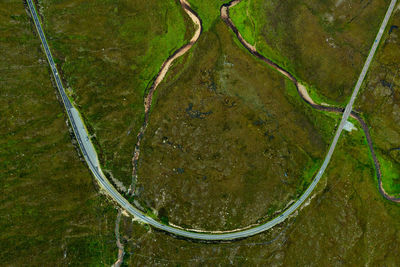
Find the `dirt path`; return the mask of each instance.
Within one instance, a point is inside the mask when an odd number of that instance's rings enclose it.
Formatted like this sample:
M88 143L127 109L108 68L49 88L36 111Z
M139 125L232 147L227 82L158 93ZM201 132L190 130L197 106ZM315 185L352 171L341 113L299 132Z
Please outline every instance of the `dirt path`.
M346 110L344 108L334 107L322 104L322 105L315 103L309 95L305 86L299 83L293 75L283 68L271 60L265 57L258 52L255 47L247 42L242 36L232 21L229 15L229 8L233 7L243 0L234 0L230 2L221 6L221 17L224 22L228 25L235 34L238 39L241 43L248 51L259 59L265 62L270 66L291 80L295 85L299 94L303 100L314 108L318 110L338 113L342 113ZM382 176L380 164L377 158L374 150L373 145L372 139L369 132L369 128L359 114L354 111L352 111L350 116L357 120L361 125L366 137L368 144L374 163L379 186L379 190L382 196L391 201L395 202L400 203L400 198L398 198L391 196L384 190L382 182Z
M192 10L189 3L185 0L180 0L181 5L182 7L192 20L196 27L195 32L189 43L183 46L174 52L163 64L152 85L149 90L147 95L144 100L144 107L145 111L144 122L137 135L137 142L135 146L134 153L132 160L133 169L132 174L132 182L128 191L129 194L134 195L136 190L135 185L137 181L137 171L138 161L140 154L140 147L141 141L143 137L148 124L149 117L152 101L153 95L157 87L163 80L168 71L172 64L175 60L183 55L191 49L200 36L202 29L202 25L201 20L195 11Z

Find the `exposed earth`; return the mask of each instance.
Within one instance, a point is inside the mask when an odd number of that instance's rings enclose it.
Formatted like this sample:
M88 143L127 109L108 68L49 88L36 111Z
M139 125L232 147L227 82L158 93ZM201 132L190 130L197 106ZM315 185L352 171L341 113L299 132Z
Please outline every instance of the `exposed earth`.
M108 1L96 3L81 1L43 1L35 2L59 71L70 98L80 110L99 156L103 170L122 194L147 215L169 225L202 231L224 231L251 227L276 217L304 192L322 164L360 71L390 2L385 0L368 3L353 1L295 1L235 0L229 11L219 8L229 1L147 1ZM3 163L2 188L7 190L1 203L1 224L8 228L2 234L2 262L6 265L26 265L26 258L11 262L10 255L29 255L34 266L42 263L85 265L233 265L398 265L400 208L396 202L400 201L399 74L399 6L395 7L352 112L351 119L358 131L343 132L327 171L307 202L284 222L257 236L229 243L203 244L181 240L134 221L126 213L119 211L115 225L114 203L98 193L84 164L71 144L61 107L57 105L36 31L21 2L3 3L2 42L6 47L2 62L8 77L0 79L6 90L2 90L4 127L1 158ZM26 217L30 218L33 232L24 240ZM64 185L71 183L70 175L85 185L68 189ZM57 223L61 214L85 214L62 220L68 227ZM78 164L54 151L52 147L75 156ZM64 145L55 141L61 131L67 134ZM66 189L72 198L56 203ZM84 226L79 234L70 234L75 224ZM98 199L83 209L79 208L86 199ZM34 92L46 100L45 105L37 101ZM21 190L21 198L15 193L26 185L34 190ZM51 226L39 222L44 213ZM38 148L37 152L27 153L26 146ZM48 197L43 198L41 189L45 184ZM58 181L49 187L48 176ZM62 213L54 213L54 206L62 209ZM33 251L44 250L44 258ZM48 162L62 162L64 168ZM51 228L50 234L39 234ZM92 218L101 223L97 227ZM15 38L13 31L21 34Z

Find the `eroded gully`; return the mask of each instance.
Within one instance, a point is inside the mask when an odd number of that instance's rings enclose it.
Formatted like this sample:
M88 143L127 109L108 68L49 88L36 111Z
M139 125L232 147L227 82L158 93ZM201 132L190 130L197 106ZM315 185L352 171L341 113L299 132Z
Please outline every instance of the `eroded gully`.
M140 145L147 127L149 119L153 96L158 86L165 77L172 63L177 59L189 51L199 38L202 30L201 20L195 11L191 8L189 3L185 0L180 0L180 4L196 26L195 33L189 42L174 52L163 64L148 92L144 100L144 121L137 135L137 142L135 146L134 153L132 160L132 183L127 193L135 195L136 190L135 185L138 178L137 172L140 153ZM254 46L247 42L240 33L235 25L232 21L229 15L229 9L243 0L234 0L221 6L221 18L234 33L242 45L253 55L266 63L280 73L293 82L301 98L309 105L313 108L321 111L325 111L337 113L343 113L345 109L340 107L336 107L325 105L316 104L309 95L305 86L298 81L291 73L271 60L259 53ZM352 111L350 116L359 122L365 134L370 152L373 159L374 164L379 187L380 194L389 201L400 203L400 199L389 195L383 188L381 167L374 150L372 139L367 125L360 115L356 112Z
M132 160L133 171L132 172L132 182L129 188L128 193L134 196L136 191L135 185L138 177L137 174L138 162L140 154L140 145L147 127L152 103L152 99L157 87L161 83L172 64L175 60L183 55L190 50L192 46L196 43L200 36L202 29L202 25L201 20L195 11L191 8L189 3L185 0L180 0L180 3L185 12L187 13L195 25L196 28L193 36L189 42L177 50L164 62L153 83L149 89L148 93L145 97L144 102L144 121L137 135L137 142L135 146L134 153Z
M149 89L144 101L144 111L145 109L144 121L137 135L137 142L135 146L134 153L132 160L132 183L129 189L128 193L135 196L135 185L138 177L137 172L138 162L140 154L140 145L147 127L149 119L153 96L158 86L165 77L171 65L175 60L189 51L199 38L202 30L201 20L186 0L179 0L182 7L192 20L196 27L195 33L189 42L174 52L163 64L153 83ZM300 83L292 74L274 62L259 53L254 46L247 42L242 36L232 21L229 15L229 8L234 6L243 0L234 0L221 6L221 18L234 33L242 45L253 55L266 63L280 73L293 82L301 98L309 105L313 108L321 111L325 111L337 113L342 113L346 110L340 107L336 107L325 105L320 105L314 102L308 94L306 87ZM369 131L368 127L365 122L357 112L352 111L351 116L359 122L365 134L370 151L373 159L379 186L379 193L388 200L395 202L400 203L400 198L396 198L386 193L383 187L381 168L373 147L373 143Z

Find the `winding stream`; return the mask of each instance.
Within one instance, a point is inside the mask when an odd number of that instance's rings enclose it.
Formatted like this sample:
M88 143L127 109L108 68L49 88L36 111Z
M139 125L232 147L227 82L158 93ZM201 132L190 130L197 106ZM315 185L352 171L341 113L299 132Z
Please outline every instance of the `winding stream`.
M190 6L187 0L180 0L181 6L189 16L195 25L196 29L194 34L189 42L174 52L163 64L148 92L144 100L144 111L145 109L144 121L137 135L137 140L134 151L132 161L132 182L127 192L133 196L137 192L135 187L138 177L137 172L140 153L140 145L147 127L154 93L159 84L163 81L172 63L177 59L189 51L199 38L202 31L202 25L201 20L197 14ZM259 53L256 48L245 40L229 16L229 9L243 0L232 0L231 2L222 5L220 11L221 18L234 33L242 45L254 56L263 61L289 79L293 82L301 98L312 107L317 110L338 113L343 113L345 109L340 107L334 107L326 105L322 105L315 103L309 95L305 86L298 81L292 74L282 67L268 58ZM383 187L381 167L374 150L372 139L367 125L360 115L356 112L352 111L350 116L359 122L363 130L366 137L369 149L373 158L380 194L389 201L400 203L400 197L398 198L391 196L385 191Z
M348 118L353 104L370 63L380 41L384 30L398 0L392 0L381 26L376 40L373 45L356 87L353 92L352 97L344 113L340 124L328 153L319 171L310 185L297 201L292 204L282 213L273 219L260 225L246 229L222 233L213 232L203 233L200 231L184 229L170 225L164 224L158 221L136 208L123 196L116 189L109 181L102 171L95 148L90 140L87 130L79 112L72 103L66 94L57 68L49 47L34 5L33 0L26 0L31 15L50 67L51 72L68 116L69 121L83 156L91 172L94 176L100 187L105 192L128 213L132 215L137 219L143 222L151 225L155 228L169 233L178 236L186 238L210 241L218 241L239 239L248 237L265 231L284 221L292 215L305 201L310 195L315 188L328 165L343 128L343 125ZM145 99L145 103L146 117L142 128L138 135L138 149L146 127L148 119L152 96L157 86L162 80L172 61L190 49L201 33L201 21L185 0L181 0L181 5L193 20L198 23L199 27L190 43L177 50L163 65ZM317 105L306 99L300 90L302 88L294 77L288 72L279 66L263 56L250 46L246 47L246 42L241 38L246 48L253 54L272 66L294 82L302 98L316 109L334 112L343 112L343 109ZM372 153L374 157L374 162L377 167L377 174L381 186L380 167L374 152L370 135L369 136L368 128L362 119L354 112L353 117L358 118L363 127ZM230 4L241 2L236 0L222 6L220 10L225 12L224 20L239 37L238 31L229 18L229 10ZM390 200L397 201L397 199L386 196ZM381 194L387 194L381 187ZM137 152L136 164L139 153ZM118 228L118 222L115 227Z
M229 8L233 7L243 0L234 0L230 2L221 6L221 18L231 29L233 31L240 42L250 53L259 59L263 61L273 68L281 73L293 82L296 87L299 94L304 101L315 109L323 111L333 112L338 113L343 113L345 109L343 108L316 104L310 97L305 86L299 83L297 79L293 75L283 68L269 59L260 54L253 45L249 44L242 36L232 21L229 15ZM376 174L378 180L379 190L382 196L388 200L398 203L400 203L400 197L398 198L391 196L384 190L382 180L382 174L380 164L375 153L371 136L369 132L369 128L365 122L358 113L352 111L351 116L359 122L365 134L368 144L374 163Z
M185 0L179 0L182 7L189 16L195 25L196 29L194 34L188 44L186 44L174 52L163 64L161 68L149 90L147 95L144 100L144 108L145 110L144 121L137 135L137 142L135 146L134 153L132 160L133 169L132 174L132 182L129 188L128 193L134 196L136 191L135 185L137 181L137 174L138 162L140 154L140 149L141 141L147 128L152 102L153 95L156 89L165 77L165 76L174 60L180 57L190 50L199 38L202 30L202 25L201 20L195 11L191 8L189 3Z

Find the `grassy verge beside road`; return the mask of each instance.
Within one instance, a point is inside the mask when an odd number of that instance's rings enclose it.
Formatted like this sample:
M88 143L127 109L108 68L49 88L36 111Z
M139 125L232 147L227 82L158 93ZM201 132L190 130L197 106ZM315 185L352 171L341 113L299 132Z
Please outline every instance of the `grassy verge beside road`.
M0 78L0 121L2 126L0 130L0 186L2 190L0 197L0 258L2 265L31 266L90 265L94 266L111 264L115 255L114 238L112 233L115 211L103 196L99 196L93 183L93 178L71 142L71 138L65 123L66 117L63 112L63 108L57 100L56 89L52 86L51 77L45 57L41 49L39 40L21 1L0 2L0 34L1 38L0 69L3 74Z
M263 218L267 220L274 212L282 208L304 188L304 173L309 174L317 161L322 158L333 132L334 122L330 117L307 106L298 95L286 89L287 84L285 78L279 73L272 70L235 44L235 39L227 26L218 18L210 28L204 31L193 51L187 68L183 71L178 67L171 69L172 76L179 72L179 80L168 79L160 86L143 145L142 155L139 162L139 180L141 191L140 201L143 205L164 211L170 222L186 227L212 230L217 229L226 230L246 226ZM216 217L209 214L210 210L222 215ZM208 16L196 10L203 20ZM195 211L202 216L194 216Z
M174 1L109 1L105 2L79 1L58 1L44 0L39 2L43 17L46 34L54 55L58 60L65 86L84 117L99 152L102 165L127 186L131 183L132 166L131 161L137 133L143 121L143 95L166 58L189 39L193 30L192 24L178 3Z

